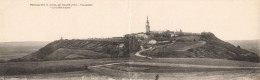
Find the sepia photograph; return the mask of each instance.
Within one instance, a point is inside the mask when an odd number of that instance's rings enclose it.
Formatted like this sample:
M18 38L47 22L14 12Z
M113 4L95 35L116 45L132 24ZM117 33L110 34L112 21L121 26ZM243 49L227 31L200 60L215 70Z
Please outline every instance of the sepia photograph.
M260 0L0 0L0 80L260 80Z

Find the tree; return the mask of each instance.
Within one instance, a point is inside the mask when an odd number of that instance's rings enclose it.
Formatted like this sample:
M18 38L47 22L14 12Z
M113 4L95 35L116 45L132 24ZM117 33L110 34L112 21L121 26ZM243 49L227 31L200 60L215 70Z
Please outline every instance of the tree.
M241 48L240 47L238 44L237 48Z

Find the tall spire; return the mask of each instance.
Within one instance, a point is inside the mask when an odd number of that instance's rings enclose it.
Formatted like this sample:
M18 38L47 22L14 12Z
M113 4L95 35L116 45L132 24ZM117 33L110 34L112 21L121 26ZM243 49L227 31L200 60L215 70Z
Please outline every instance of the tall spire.
M61 36L60 40L63 40L63 37Z
M147 15L147 22L146 22L149 26L149 20Z
M149 19L148 21L148 16L147 16L146 29L146 33L149 34L150 30Z

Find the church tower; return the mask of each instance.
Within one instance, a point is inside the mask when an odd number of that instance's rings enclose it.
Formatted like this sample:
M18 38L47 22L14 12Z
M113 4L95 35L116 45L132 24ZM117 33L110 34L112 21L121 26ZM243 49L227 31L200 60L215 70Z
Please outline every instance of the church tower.
M147 16L146 29L146 33L149 34L150 32L150 27L149 23L148 16Z

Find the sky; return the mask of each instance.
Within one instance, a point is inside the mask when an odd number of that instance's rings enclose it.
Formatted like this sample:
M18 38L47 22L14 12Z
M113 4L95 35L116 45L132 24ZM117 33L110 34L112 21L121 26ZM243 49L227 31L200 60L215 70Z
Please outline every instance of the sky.
M152 31L169 30L175 31L181 29L185 32L192 32L199 33L205 31L214 33L219 38L223 40L251 40L260 39L260 0L0 0L0 42L23 41L51 41L59 39L62 37L66 39L77 39L98 38L102 38L122 36L129 33L144 32L146 23L146 17L149 16L150 25ZM48 6L30 6L30 4L92 4L92 6L73 6L69 9L53 9Z

